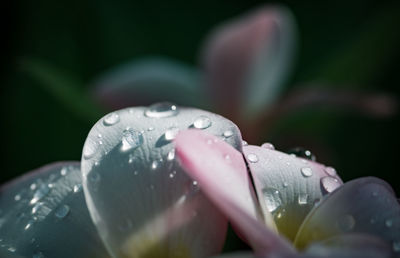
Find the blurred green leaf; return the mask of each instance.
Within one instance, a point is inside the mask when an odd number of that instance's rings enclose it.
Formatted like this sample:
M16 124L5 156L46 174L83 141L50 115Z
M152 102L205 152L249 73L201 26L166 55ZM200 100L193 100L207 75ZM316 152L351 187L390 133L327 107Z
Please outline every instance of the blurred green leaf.
M21 61L22 70L32 77L42 88L60 102L67 109L79 118L86 122L93 123L101 117L105 113L100 107L96 105L86 92L82 90L83 88L83 83L66 72L56 68L53 66L41 60L27 58Z

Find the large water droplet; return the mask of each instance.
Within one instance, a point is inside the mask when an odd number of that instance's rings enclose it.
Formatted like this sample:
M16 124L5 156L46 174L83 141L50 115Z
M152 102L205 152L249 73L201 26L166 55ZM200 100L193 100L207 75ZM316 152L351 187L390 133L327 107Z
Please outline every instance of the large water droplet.
M313 175L313 171L312 170L310 167L304 167L302 168L301 169L301 174L305 177L311 177Z
M144 115L148 117L155 118L159 118L175 116L179 113L178 109L176 105L169 102L159 102L161 103L156 103L150 106L145 110Z
M104 125L109 126L111 126L118 123L120 120L120 118L118 114L114 112L112 113L111 113L105 116L103 121Z
M251 162L254 163L258 162L258 156L256 154L252 153L251 153L247 155L247 159Z
M171 127L169 128L165 131L164 137L166 139L164 140L171 141L175 138L179 131L179 128L175 127Z
M332 192L340 186L341 186L341 184L337 179L330 176L326 176L321 179L321 183L323 188L327 193L331 193Z
M67 205L63 205L59 207L58 207L56 211L55 210L55 215L58 219L62 219L64 218L69 214L70 210L69 206Z
M275 150L275 148L273 144L266 142L268 143L264 143L260 146L263 148L270 149L271 150Z
M122 140L122 150L125 151L136 148L143 144L143 137L142 133L135 130L131 128L128 128L123 131Z
M194 121L193 126L198 129L205 129L211 126L212 122L211 121L207 116L200 116Z
M42 184L35 192L32 199L31 199L30 203L31 205L35 204L49 193L50 189L46 184Z
M304 193L300 193L298 196L298 204L301 205L306 205L308 202L308 194Z
M281 206L282 202L280 195L280 193L277 189L268 187L262 190L264 202L269 212L271 212L271 213L275 211Z
M232 136L233 135L233 131L229 130L227 130L223 132L223 136L226 138L228 138Z
M346 232L351 231L354 227L356 222L353 216L349 214L348 214L339 218L339 219L337 222L337 224L338 228L344 232Z
M293 154L299 157L307 159L314 161L316 160L316 159L315 155L311 153L312 152L301 147L297 147L292 149L291 149L286 153L291 154Z

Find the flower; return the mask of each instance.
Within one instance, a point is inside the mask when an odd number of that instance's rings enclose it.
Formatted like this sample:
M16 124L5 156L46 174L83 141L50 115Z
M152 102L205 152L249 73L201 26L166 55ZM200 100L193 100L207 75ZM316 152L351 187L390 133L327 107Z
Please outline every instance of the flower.
M261 147L244 145L238 127L222 116L198 109L181 107L165 102L145 107L126 108L106 115L93 126L83 147L81 163L71 162L52 164L20 178L0 188L0 256L5 257L139 257L209 257L219 253L224 243L228 222L232 222L242 238L248 242L258 256L330 255L377 255L388 257L399 250L400 207L390 186L377 178L362 178L343 184L333 169L305 159L273 150L272 145ZM295 247L303 252L298 254Z

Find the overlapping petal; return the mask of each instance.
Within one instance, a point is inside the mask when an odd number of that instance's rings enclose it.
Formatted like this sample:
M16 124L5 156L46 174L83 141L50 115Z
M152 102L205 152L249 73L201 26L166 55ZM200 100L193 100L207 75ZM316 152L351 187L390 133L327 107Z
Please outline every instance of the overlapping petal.
M195 109L181 108L169 103L159 103L146 108L142 107L123 109L107 115L95 124L90 132L83 149L82 168L85 196L92 217L101 237L111 254L120 257L162 256L167 257L205 257L216 254L221 250L225 237L227 225L226 219L199 190L198 185L185 174L176 159L172 141L179 131L192 127L198 128L223 138L239 151L241 147L241 139L239 130L232 122L218 115Z
M79 258L94 257L109 257L93 224L86 206L81 183L80 162L61 162L48 165L16 179L7 185L3 186L0 190L0 257L75 257Z
M333 191L342 184L334 169L325 166L312 161L277 151L265 144L266 147L252 146L243 146L243 152L247 162L254 181L255 188L264 214L272 213L279 232L294 241L297 231L304 219L314 206L317 203L328 193Z

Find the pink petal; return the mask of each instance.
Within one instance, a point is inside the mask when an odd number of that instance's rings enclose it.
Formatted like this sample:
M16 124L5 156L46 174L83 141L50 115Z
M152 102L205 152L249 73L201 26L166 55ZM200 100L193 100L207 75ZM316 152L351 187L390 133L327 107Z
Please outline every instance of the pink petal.
M292 252L290 245L271 230L273 224L268 216L264 218L269 227L266 227L259 215L258 208L252 187L242 155L242 154L224 142L213 136L197 130L189 130L180 132L175 141L177 154L181 163L187 172L193 179L198 181L202 190L214 204L218 206L233 223L256 252L262 253L267 252Z
M293 19L289 11L281 7L264 6L218 27L207 40L203 51L206 81L210 93L221 113L231 118L237 115L246 115L241 118L247 119L251 116L257 115L274 101L280 92L282 83L287 76L292 58L294 41L294 24Z
M304 248L312 242L318 240L323 240L328 238L346 233L362 233L374 235L386 241L396 252L400 251L400 206L390 186L385 182L379 179L370 177L353 180L348 182L336 191L326 197L323 202L312 210L304 221L296 237L295 244L300 248Z
M243 146L243 151L249 167L260 203L264 214L272 213L275 222L280 233L292 240L295 238L297 231L304 219L318 201L325 195L339 187L342 183L339 177L333 173L334 169L326 167L318 163L274 150L270 148L254 146ZM326 172L331 172L331 176Z

